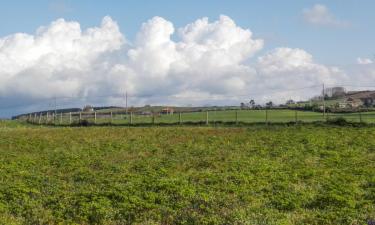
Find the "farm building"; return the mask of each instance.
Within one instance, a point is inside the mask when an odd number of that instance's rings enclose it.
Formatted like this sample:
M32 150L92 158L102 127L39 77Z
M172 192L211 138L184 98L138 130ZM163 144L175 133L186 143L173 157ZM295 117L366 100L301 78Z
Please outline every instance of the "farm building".
M346 100L339 103L339 108L357 108L363 106L370 107L375 105L375 98L371 97L366 97L358 98L350 97L346 99Z
M165 108L164 107L161 111L161 114L173 115L174 111L174 109L169 107Z
M356 99L351 97L346 100L347 105L351 108L357 108L363 105L363 103L360 99Z

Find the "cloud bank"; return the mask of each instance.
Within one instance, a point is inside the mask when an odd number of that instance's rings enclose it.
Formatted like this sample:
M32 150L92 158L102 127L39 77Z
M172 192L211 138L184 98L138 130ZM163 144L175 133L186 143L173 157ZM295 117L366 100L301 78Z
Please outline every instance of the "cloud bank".
M272 100L282 102L289 98L304 99L316 93L320 89L282 92L287 89L296 89L308 86L318 86L324 83L333 84L347 80L347 75L338 68L326 66L315 62L312 55L303 50L282 47L260 55L264 45L264 40L255 38L250 30L239 27L232 19L226 16L220 16L219 20L211 22L206 17L180 28L175 28L171 22L159 17L154 17L143 24L135 40L131 42L121 32L117 23L109 17L103 18L100 26L82 30L78 22L59 19L46 26L38 28L34 35L19 33L0 38L0 102L4 105L16 102L31 104L50 98L63 96L82 99L100 104L112 104L123 105L123 99L111 94L129 92L132 105L153 104L196 105L209 104L238 104L242 101L254 98L260 101ZM94 98L98 96L109 96L98 99Z

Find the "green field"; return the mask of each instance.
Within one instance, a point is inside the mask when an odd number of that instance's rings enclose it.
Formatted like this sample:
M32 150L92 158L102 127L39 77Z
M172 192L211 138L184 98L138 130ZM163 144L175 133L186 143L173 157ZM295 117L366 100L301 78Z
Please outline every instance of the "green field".
M173 127L126 128L122 127L65 128L23 126L14 121L0 122L0 224L232 224L363 224L375 219L375 127L339 127L325 125L267 126L253 126L245 128Z
M109 123L118 124L139 124L164 123L168 124L175 123L206 123L208 114L208 123L213 124L223 122L254 123L263 123L267 122L274 123L295 122L298 121L305 122L324 121L327 119L337 118L342 117L351 122L358 122L375 123L375 112L349 113L343 113L339 114L327 113L325 119L322 113L318 112L286 110L236 110L197 112L189 112L181 113L181 121L179 112L172 115L146 115L132 114L132 121L130 121L130 115L113 113L111 120L110 112L97 112L97 124ZM58 114L54 121L57 124L70 124L69 114ZM94 113L82 113L81 120L86 120L94 124ZM79 114L75 112L72 116L72 123L78 123L79 119ZM42 116L40 122L44 123L48 122L46 116ZM49 117L49 123L53 122L52 117ZM37 116L34 122L39 122L39 118Z

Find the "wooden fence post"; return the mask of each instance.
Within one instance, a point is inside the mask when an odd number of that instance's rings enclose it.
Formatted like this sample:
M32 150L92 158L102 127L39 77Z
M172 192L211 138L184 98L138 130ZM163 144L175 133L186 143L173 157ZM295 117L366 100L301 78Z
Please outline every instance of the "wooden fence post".
M214 126L216 126L217 112L215 107L213 114L214 113L213 119L212 119Z
M80 110L79 115L79 123L81 123L82 117L82 112Z
M41 123L42 113L39 113L39 121L38 122L40 126Z
M268 123L268 110L266 108L265 112L266 118L266 123Z
M50 123L49 122L49 112L47 110L46 119L46 124Z
M62 124L63 118L63 113L61 111L60 116L60 124Z
M73 123L72 122L72 114L73 113L69 112L69 124Z
M111 110L110 115L110 122L112 125L113 121L113 112Z
M133 124L133 114L134 113L130 112L130 124Z
M298 119L297 110L295 110L295 123L298 123Z
M206 125L210 124L209 123L209 113L210 112L206 111Z
M362 122L362 115L360 111L359 112L359 120L361 124Z
M153 113L152 122L152 124L155 124L155 115L157 114Z
M97 122L97 114L95 110L94 115L94 124L98 123Z
M179 112L179 124L182 124L182 114L183 113Z
M236 109L235 114L235 122L237 126L238 124L238 112Z

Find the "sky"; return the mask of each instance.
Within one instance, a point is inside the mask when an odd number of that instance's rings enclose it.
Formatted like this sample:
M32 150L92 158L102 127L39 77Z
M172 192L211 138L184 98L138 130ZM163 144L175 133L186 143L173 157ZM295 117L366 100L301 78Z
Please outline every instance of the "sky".
M132 1L46 0L24 1L2 1L0 9L0 117L8 117L15 114L52 108L56 101L59 108L80 106L84 104L107 105L123 105L123 92L129 92L131 105L154 104L189 105L235 104L253 98L260 103L270 100L282 102L290 98L302 100L317 94L322 83L331 86L346 84L354 86L374 86L375 72L374 66L375 56L374 42L375 38L375 2L370 0L342 0L318 1L236 0L178 1L166 0L152 1L142 0Z

